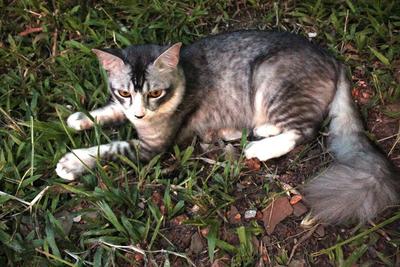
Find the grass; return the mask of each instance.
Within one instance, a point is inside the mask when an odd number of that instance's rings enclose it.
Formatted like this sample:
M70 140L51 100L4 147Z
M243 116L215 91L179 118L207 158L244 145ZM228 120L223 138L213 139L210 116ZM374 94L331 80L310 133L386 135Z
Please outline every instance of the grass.
M293 177L311 176L315 167L307 167L314 158L322 165L329 159L323 154L312 154L324 139L300 148L297 154L264 165L260 171L250 170L241 158L229 162L222 157L209 160L210 156L198 157L191 146L183 150L175 148L171 153L140 167L126 159L100 166L92 173L84 176L80 181L67 184L58 178L54 171L58 159L70 149L90 146L116 139L126 139L134 136L134 130L128 125L117 128L98 128L78 134L66 127L65 119L73 111L86 111L104 104L108 98L104 75L90 49L102 47L125 47L130 44L145 43L169 43L180 41L186 44L202 36L227 30L243 28L274 28L291 31L307 36L317 35L312 39L328 49L350 67L357 90L361 81L367 84L361 93L371 93L361 106L365 119L373 109L397 119L400 114L385 108L400 101L400 7L396 1L283 1L279 2L203 0L187 1L46 1L23 0L19 1L0 1L0 240L0 262L2 266L141 266L146 263L155 266L209 266L213 262L235 266L252 266L260 262L285 265L299 259L316 266L333 265L392 266L399 263L400 234L396 229L400 223L398 207L392 210L393 214L376 220L377 226L349 227L327 227L325 237L318 237L300 229L298 219L291 217L283 222L286 231L267 236L261 221L255 220L231 223L225 214L235 204L241 212L250 208L264 209L275 194L283 191L275 179L289 176L293 185L300 184ZM389 138L390 147L383 147L395 160L399 155L398 142ZM376 140L399 134L397 125L396 131L379 135L369 134ZM290 257L296 241L303 240L302 246ZM197 232L200 242L190 241ZM193 243L201 247L196 252Z

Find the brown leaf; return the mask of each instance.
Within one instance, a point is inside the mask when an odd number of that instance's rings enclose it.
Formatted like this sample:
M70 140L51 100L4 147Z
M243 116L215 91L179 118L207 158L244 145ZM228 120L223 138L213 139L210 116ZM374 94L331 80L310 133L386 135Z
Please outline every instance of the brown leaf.
M293 213L293 208L290 204L287 198L288 197L283 196L276 199L268 206L263 210L263 218L264 226L268 234L271 234L274 230L277 224L286 218Z
M160 206L161 206L162 202L162 198L161 194L157 191L155 191L154 193L153 191L152 197L152 201L155 205Z
M208 235L209 231L209 227L207 227L200 230L202 236L206 238Z
M264 263L266 264L270 264L270 259L267 248L263 242L261 242L261 244L259 248L260 259L264 265Z
M248 169L252 171L256 171L260 170L261 166L261 162L257 159L256 158L252 158L250 159L246 159L245 161L245 165Z
M172 224L175 225L182 225L184 221L188 220L188 216L184 214L183 214L181 215L180 215L176 217L172 220Z
M43 28L41 27L31 27L33 28L28 28L18 34L20 36L25 36L31 33L40 32L44 31L43 30Z
M139 253L135 253L134 256L135 261L140 262L142 262L144 259L144 255ZM128 254L130 254L129 252Z
M293 214L297 217L299 217L306 213L308 210L306 206L301 202L299 202L294 205L293 206Z
M302 200L302 196L297 194L295 195L293 195L290 200L290 204L293 205L294 205L300 201Z

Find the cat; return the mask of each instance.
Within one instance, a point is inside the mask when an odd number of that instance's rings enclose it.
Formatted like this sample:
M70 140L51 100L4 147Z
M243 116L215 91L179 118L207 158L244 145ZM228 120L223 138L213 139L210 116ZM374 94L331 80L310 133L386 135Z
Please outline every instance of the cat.
M134 159L148 161L154 156L167 150L174 144L182 144L196 135L206 141L211 141L213 137L231 140L240 137L243 129L247 129L260 139L248 143L244 150L245 158L257 158L264 161L284 155L302 143L313 138L326 117L330 117L329 136L329 150L336 159L327 169L306 184L304 190L305 198L311 208L314 218L329 223L335 224L351 221L365 222L373 218L387 206L397 203L399 199L398 175L389 162L369 141L363 132L363 126L350 95L350 83L346 75L345 67L327 52L300 36L285 32L246 30L205 37L183 48L180 42L170 46L148 45L135 45L122 49L93 50L108 75L108 79L111 102L104 107L90 112L91 117L99 124L128 120L134 125L138 135L138 140L120 141L84 149L76 149L64 156L57 165L56 171L59 176L68 180L76 179L89 168L94 168L97 157L110 160L117 154L124 154ZM71 115L67 121L69 127L79 130L90 129L94 123L85 113L78 112Z

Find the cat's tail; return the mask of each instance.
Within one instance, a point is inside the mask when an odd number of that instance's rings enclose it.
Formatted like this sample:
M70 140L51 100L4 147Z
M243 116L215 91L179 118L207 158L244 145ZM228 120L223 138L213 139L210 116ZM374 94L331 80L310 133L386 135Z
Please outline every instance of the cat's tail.
M354 221L365 222L371 219L388 206L397 203L399 199L400 176L383 154L378 151L369 141L363 132L363 126L352 100L350 92L350 84L346 76L344 68L342 68L337 85L337 90L331 105L329 113L331 120L329 130L329 150L334 158L334 163L312 180L305 187L305 197L312 210L312 215L317 219L327 223L342 223L348 221Z

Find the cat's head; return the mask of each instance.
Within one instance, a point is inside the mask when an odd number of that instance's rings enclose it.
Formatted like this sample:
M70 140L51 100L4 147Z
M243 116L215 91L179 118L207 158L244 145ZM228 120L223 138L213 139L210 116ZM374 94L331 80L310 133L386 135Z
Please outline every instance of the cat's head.
M128 119L134 123L150 120L155 117L161 114L170 114L174 112L180 103L184 92L184 84L185 82L183 72L179 66L179 58L181 42L168 47L153 45L139 45L131 46L123 50L114 49L102 50L93 49L103 67L106 71L108 75L109 88L113 99L121 105Z

